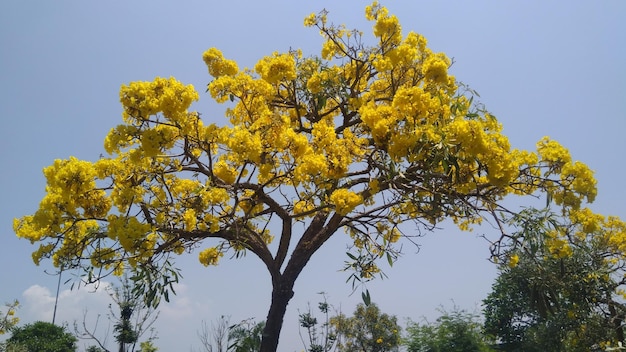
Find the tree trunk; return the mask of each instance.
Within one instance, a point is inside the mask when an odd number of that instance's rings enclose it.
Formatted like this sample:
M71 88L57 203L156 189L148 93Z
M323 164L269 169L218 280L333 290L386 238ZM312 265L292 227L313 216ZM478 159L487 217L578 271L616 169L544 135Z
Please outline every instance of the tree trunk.
M272 299L269 311L266 320L266 324L264 329L261 343L260 352L276 352L287 306L290 300L294 295L293 289L296 280L312 256L333 233L338 229L342 216L335 214L326 225L326 221L328 217L328 213L319 213L314 217L293 251L291 257L282 274L278 271L283 261L281 260L277 263L266 263L272 276ZM272 264L279 264L275 266Z
M271 305L266 320L261 343L260 352L276 352L283 323L284 316L286 312L287 306L294 294L293 289L295 281L295 278L282 277L273 285Z

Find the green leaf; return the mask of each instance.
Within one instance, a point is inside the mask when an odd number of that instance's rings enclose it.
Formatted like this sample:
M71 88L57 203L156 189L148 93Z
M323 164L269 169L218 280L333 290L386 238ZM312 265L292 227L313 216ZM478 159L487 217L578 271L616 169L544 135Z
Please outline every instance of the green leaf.
M450 168L448 163L446 159L442 160L442 162L444 170L444 174L447 175L449 174Z
M348 252L346 252L347 256L349 256L351 259L356 260L357 260L357 257L356 257L352 254Z
M370 291L366 289L363 293L362 291L362 297L363 303L367 306L369 306L371 303L371 297L369 292Z
M155 297L155 292L151 290L149 290L145 298L146 303L148 306L152 306L153 305L153 301Z
M389 264L390 267L394 266L393 265L393 259L390 253L388 251L386 254L387 260Z

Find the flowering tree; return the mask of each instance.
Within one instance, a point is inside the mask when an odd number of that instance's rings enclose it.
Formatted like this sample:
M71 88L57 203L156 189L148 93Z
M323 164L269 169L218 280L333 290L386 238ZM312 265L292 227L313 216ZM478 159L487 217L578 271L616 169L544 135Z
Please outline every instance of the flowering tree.
M335 328L337 341L337 351L342 352L383 352L398 351L401 340L400 335L401 327L398 325L396 316L391 316L385 313L382 313L377 305L373 303L367 305L360 303L356 308L352 317L348 317L342 313L335 316L330 319L330 324Z
M306 17L304 25L318 28L325 39L320 56L305 56L299 51L272 54L259 60L253 69L240 69L235 62L225 58L217 48L208 49L202 56L213 79L206 89L218 103L225 103L229 125L204 124L199 113L188 109L200 97L194 88L171 78L157 78L151 82L135 82L122 86L120 93L124 122L110 131L104 143L109 156L92 162L75 159L58 160L44 170L48 190L35 214L16 219L14 227L18 236L41 244L33 255L35 263L48 256L57 266L86 268L88 280L129 267L139 273L135 278L151 302L166 294L178 277L170 262L174 256L197 251L202 265L215 265L227 251L239 255L246 251L254 253L269 270L273 287L261 351L276 351L283 318L296 280L312 256L333 234L346 232L355 246L350 258L355 279L369 279L379 271L375 261L381 257L393 261L399 252L398 240L404 236L400 224L410 221L428 230L443 219L451 219L464 230L498 213L513 214L500 205L505 195L536 195L542 192L565 209L576 208L596 195L595 180L587 165L572 161L566 149L552 139L541 139L536 152L512 149L497 120L472 101L472 95L447 72L452 61L441 53L431 52L423 36L412 32L403 35L398 19L376 3L366 7L366 18L373 22L374 44L368 45L360 32L327 23L326 11Z
M588 351L592 345L607 351L608 345L619 346L625 342L625 327L623 322L626 317L626 261L624 255L623 235L626 231L626 225L617 218L598 215L585 208L571 211L566 219L548 210L537 210L529 207L511 219L514 230L511 234L512 240L505 250L507 260L500 263L500 273L492 287L492 291L484 301L485 331L494 336L505 345L517 350ZM565 247L557 243L567 237L569 245Z
M0 311L0 335L4 334L12 329L19 322L19 318L15 315L16 311L19 307L19 300L14 300L13 302L5 304L6 312Z

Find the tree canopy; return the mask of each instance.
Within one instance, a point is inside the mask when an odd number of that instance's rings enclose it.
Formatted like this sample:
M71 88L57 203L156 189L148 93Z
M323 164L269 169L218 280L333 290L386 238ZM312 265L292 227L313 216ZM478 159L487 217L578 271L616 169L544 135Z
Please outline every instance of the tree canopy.
M435 322L430 322L418 323L410 321L407 327L407 335L404 342L408 352L491 352L496 351L490 347L493 342L488 337L483 334L482 325L478 320L478 316L455 307L449 312L441 309L441 316L437 318Z
M604 350L609 345L615 346L625 342L623 321L626 317L626 308L624 304L626 277L626 264L621 246L616 246L619 231L623 231L623 223L615 218L607 218L587 212L577 212L580 218L568 223L549 210L537 210L532 208L523 211L511 221L516 229L512 234L513 244L507 251L509 260L501 264L500 273L488 297L484 300L485 326L486 332L495 336L502 342L502 349L509 351L577 351ZM566 251L555 251L553 244L557 231L570 241Z
M12 335L7 341L7 347L14 347L18 348L22 347L29 352L73 352L77 350L76 342L78 338L66 331L65 327L55 325L51 323L40 321L20 327L15 327L12 331Z
M200 112L191 110L200 93L172 77L122 85L120 93L124 122L110 130L103 145L108 155L92 162L70 157L45 168L46 193L35 213L15 220L14 228L18 236L40 245L33 255L35 263L50 257L55 266L85 269L88 281L132 268L139 287L153 304L169 292L179 275L172 266L175 256L195 252L203 266L215 265L227 252L238 256L250 251L263 262L271 276L273 290L261 351L276 351L284 314L297 278L313 254L334 234L346 232L354 246L349 258L354 280L368 280L380 272L377 259L395 260L400 251L399 238L415 236L415 231L430 230L443 219L451 219L463 230L490 218L495 225L517 213L501 203L507 195L544 195L566 211L575 212L597 195L593 172L585 164L572 160L568 150L547 136L537 143L537 152L513 149L496 118L473 100L475 95L447 71L453 62L444 54L431 51L424 37L414 32L403 34L398 18L376 3L366 7L365 17L373 23L373 41L369 44L364 33L327 22L327 11L307 16L303 24L319 29L324 41L319 55L306 55L298 49L261 58L253 68L242 68L213 47L202 55L212 78L206 90L216 102L226 105L224 125L204 123ZM568 246L567 238L557 233L553 241L555 248ZM411 221L417 230L406 231L401 224Z
M397 351L401 341L401 328L397 322L397 318L381 312L379 308L376 304L372 303L368 305L362 304L357 305L352 317L348 317L341 313L335 316L330 319L330 324L334 327L337 341L337 350L341 352L355 351L366 352L386 352Z

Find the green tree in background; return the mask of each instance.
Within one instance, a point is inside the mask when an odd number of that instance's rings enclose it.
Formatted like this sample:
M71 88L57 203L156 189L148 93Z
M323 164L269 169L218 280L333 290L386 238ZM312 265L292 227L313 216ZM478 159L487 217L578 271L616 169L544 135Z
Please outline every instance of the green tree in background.
M621 230L621 224L610 218L603 218L588 212L574 215L585 219L576 219L574 224L566 225L559 215L547 210L528 209L513 219L512 245L507 252L508 261L500 264L499 275L489 295L484 301L485 331L501 340L501 349L509 351L583 351L604 350L608 346L616 346L624 341L624 319L626 315L626 307L623 302L626 267L621 249L616 244L616 230ZM558 238L556 232L561 232L571 243L565 252L555 252L551 246Z
M323 320L319 321L318 319L312 311L310 305L308 305L307 309L304 313L299 313L299 321L300 327L299 332L301 340L307 352L328 352L332 350L337 339L336 329L331 322L331 306L327 301L325 293L321 292L323 298L322 302L318 302L318 310L323 316ZM303 328L306 332L303 337L302 330Z
M76 344L78 338L66 331L65 327L58 326L47 322L38 321L34 323L19 327L13 328L12 335L7 341L7 346L15 345L25 347L28 352L73 352L78 350Z
M154 346L153 342L149 340L150 341L145 341L140 343L140 352L157 352L158 350L159 349L155 346Z
M201 329L197 334L201 343L202 352L227 352L229 345L229 336L230 330L235 327L230 325L230 317L222 315L209 325L205 320L201 321Z
M407 327L404 342L408 352L488 352L495 351L490 347L493 341L485 336L482 331L482 323L478 320L478 316L455 307L451 312L441 310L442 315L433 323L417 323L410 321Z
M372 303L368 305L358 304L351 318L341 314L331 318L330 323L335 329L337 337L337 343L338 351L345 352L382 352L397 351L401 341L401 328L397 322L397 318L381 312L379 308L376 304Z
M261 345L265 322L256 323L251 320L244 320L238 324L231 326L228 333L229 346L227 351L232 352L259 352L261 349Z
M113 325L114 338L117 343L117 351L124 352L131 352L137 350L139 339L143 337L146 342L151 342L157 337L153 325L159 317L159 311L153 307L146 304L141 293L137 292L134 281L125 275L120 279L120 285L115 285L106 288L109 295L115 304L109 304L109 310L108 319ZM80 327L77 322L74 322L74 331L77 337L84 339L89 339L94 341L98 344L98 348L104 351L111 351L107 347L107 340L108 336L103 337L98 335L97 328L100 317L98 314L94 328L88 328L86 320L87 311ZM105 331L108 334L109 330Z

